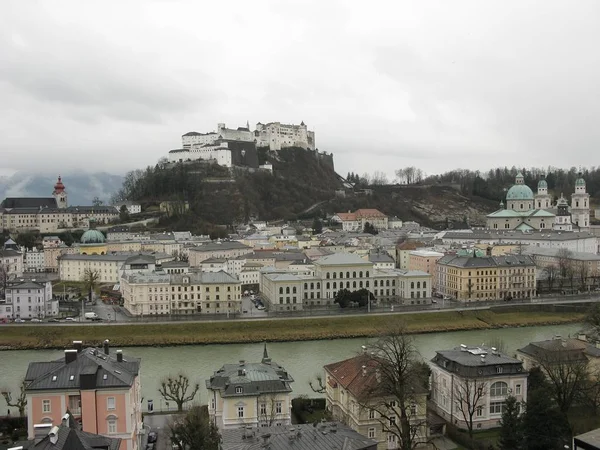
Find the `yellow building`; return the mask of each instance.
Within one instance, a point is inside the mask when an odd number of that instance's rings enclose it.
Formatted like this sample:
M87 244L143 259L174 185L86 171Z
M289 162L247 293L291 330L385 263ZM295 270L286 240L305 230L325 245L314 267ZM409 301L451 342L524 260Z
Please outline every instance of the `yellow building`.
M105 238L102 232L94 229L89 229L83 234L81 238L80 253L83 255L103 255L107 254L107 247Z
M447 255L437 261L437 287L440 294L451 297L460 301L481 301L502 299L506 300L528 298L536 296L536 271L535 264L531 257L526 255L482 256L475 256L479 254L475 251L469 255L464 252L454 255Z

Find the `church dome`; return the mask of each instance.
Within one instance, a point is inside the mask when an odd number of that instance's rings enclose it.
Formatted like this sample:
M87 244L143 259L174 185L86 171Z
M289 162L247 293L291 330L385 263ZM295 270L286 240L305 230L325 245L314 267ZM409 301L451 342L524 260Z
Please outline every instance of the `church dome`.
M506 198L508 202L508 200L534 200L534 196L533 192L527 185L523 184L514 185L508 190Z
M538 189L544 188L548 188L548 186L547 181L543 178L539 180L538 185L537 184Z
M65 188L64 184L62 183L62 179L60 175L55 185L54 186L54 192L56 193L60 193L64 192Z
M575 182L575 186L585 186L586 184L585 180L580 176Z
M90 229L85 232L82 236L80 242L83 244L101 244L105 243L105 238L102 232L94 229Z

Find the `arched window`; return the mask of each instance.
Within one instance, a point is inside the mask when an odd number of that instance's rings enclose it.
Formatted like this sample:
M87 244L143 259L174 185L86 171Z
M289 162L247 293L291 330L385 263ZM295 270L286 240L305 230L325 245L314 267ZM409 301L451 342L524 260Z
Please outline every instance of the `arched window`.
M339 277L341 280L343 277L343 272L340 272Z
M357 272L353 271L353 278L356 278L356 273Z
M333 284L333 289L337 289L337 284L335 281Z
M326 289L330 289L330 284L328 281L326 284Z
M360 271L359 273L359 277L362 278L363 276L363 271Z
M320 283L321 282L317 282L316 286L318 290L319 289L321 288Z
M283 287L280 287L279 289L279 293L282 294L283 294Z
M350 287L350 282L348 282L350 281L346 282L346 288L349 289Z
M328 271L326 274L326 279L329 279L330 278L330 274Z
M313 290L314 288L314 284L312 281L310 284L310 289Z
M297 288L294 286L292 289L292 293L295 293L293 294L297 293Z
M501 396L506 396L508 393L508 387L507 383L499 381L492 384L490 390L490 396L494 397Z
M419 282L417 282L417 288L420 288L421 283Z
M304 283L304 288L305 290L308 289L308 283Z
M290 287L288 287L290 286L286 287L286 294L289 294L290 292Z
M414 282L411 282L411 289L414 289Z
M369 271L366 271L366 276L368 279L369 275Z
M424 280L423 285L424 290L427 286L426 287L426 283Z
M235 391L236 394L242 394L243 392L243 388L240 386L236 386Z
M353 281L353 288L356 288L357 287L356 282L357 281Z
M117 417L114 415L109 415L107 418L107 430L108 434L116 434L117 432Z
M336 272L333 272L333 279L336 279Z
M369 281L366 281L366 288L369 288Z
M363 288L363 281L359 281L359 287L362 288Z
M350 278L350 272L346 272L346 278Z

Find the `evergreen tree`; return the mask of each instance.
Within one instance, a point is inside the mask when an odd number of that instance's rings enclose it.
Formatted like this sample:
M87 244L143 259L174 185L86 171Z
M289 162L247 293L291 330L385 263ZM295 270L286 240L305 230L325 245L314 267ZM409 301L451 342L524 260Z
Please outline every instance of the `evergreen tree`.
M313 234L318 234L322 233L323 229L323 225L320 219L316 218L315 218L313 222L312 228L313 230Z
M540 388L528 392L528 397L525 412L522 419L523 423L523 441L527 450L544 450L563 449L564 441L569 439L569 427L565 417L559 410L552 398L552 392L548 389L544 388Z
M522 449L523 438L522 419L520 415L520 404L515 397L511 395L506 399L505 408L502 415L500 433L498 442L500 450L518 450Z

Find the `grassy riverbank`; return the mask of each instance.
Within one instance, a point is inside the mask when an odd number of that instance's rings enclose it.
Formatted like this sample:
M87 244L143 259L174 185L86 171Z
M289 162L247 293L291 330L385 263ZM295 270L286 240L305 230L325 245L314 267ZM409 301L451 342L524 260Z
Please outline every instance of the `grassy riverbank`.
M18 325L0 328L0 349L23 349L64 348L69 346L72 340L82 340L88 345L100 345L104 339L110 339L112 346L139 346L232 343L271 341L295 341L376 336L390 320L403 320L410 333L419 333L558 324L583 321L584 313L531 311L509 312L486 310L458 312L454 311L419 314L355 316L335 316L323 318L282 319L254 321L209 322L150 324L112 325L93 326L89 325L40 326L34 325Z

